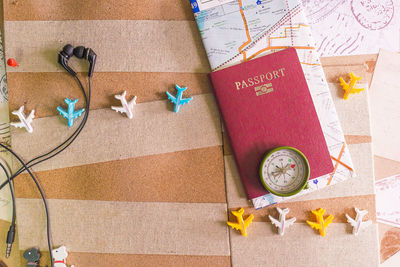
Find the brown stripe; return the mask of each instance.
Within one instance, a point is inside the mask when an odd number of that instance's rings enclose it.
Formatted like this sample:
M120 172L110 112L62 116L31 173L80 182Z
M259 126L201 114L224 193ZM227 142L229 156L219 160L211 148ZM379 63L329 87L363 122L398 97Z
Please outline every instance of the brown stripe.
M233 153L232 146L231 146L229 138L226 132L223 132L223 149L224 155L233 155Z
M37 0L6 0L4 3L4 18L8 21L31 20L46 20L50 21L55 20L57 21L62 20L192 20L194 19L189 0L132 0L115 2L106 0L88 0L84 1L74 0L59 0L55 1Z
M349 73L352 72L359 76L363 77L360 83L366 82L370 85L372 78L377 58L377 54L370 55L343 56L339 57L329 57L321 58L321 61L326 78L328 82L334 83L338 83L339 77L347 78Z
M400 174L400 162L374 155L374 163L375 179L378 180L389 177L395 175Z
M109 162L38 172L37 176L42 186L47 198L56 199L120 201L143 202L178 202L201 203L226 203L224 176L224 166L221 146L162 154ZM18 198L39 198L36 188L28 175L25 174L15 180L15 190Z
M133 73L128 72L122 73L95 73L92 85L92 96L91 109L109 108L112 105L120 105L120 102L113 97L113 95L122 93L125 89L129 99L135 95L137 96L137 103L166 99L166 91L175 92L174 85L175 83L182 86L188 86L188 90L183 94L192 95L210 93L211 89L207 74L187 73L147 73L143 72ZM81 99L77 104L77 108L83 107L83 97L77 84L67 73L60 73L56 72L48 73L20 73L12 72L7 74L9 93L9 103L11 111L18 109L21 105L25 105L25 111L36 110L35 117L45 117L53 115L57 115L56 107L63 103L63 99L67 97L73 97ZM16 120L16 116L12 116L11 120ZM84 78L87 74L80 74Z
M10 226L10 222L3 220L0 219L0 231L1 235L0 244L0 256L1 254L0 261L0 265L1 267L6 266L12 267L14 266L18 266L19 260L19 254L18 235L18 227L17 227L15 239L12 248L10 256L7 260L5 257L6 245L6 236Z
M288 202L270 206L262 209L256 210L250 207L245 208L245 217L250 213L254 214L254 221L264 222L269 222L268 214L276 218L279 217L276 207L285 208L289 208L290 212L287 218L296 217L296 222L304 222L307 220L315 220L314 215L312 215L311 210L322 208L326 209L325 216L331 214L335 217L333 222L338 223L346 223L347 221L345 215L346 213L353 218L354 218L356 214L353 207L368 211L368 213L365 217L365 220L371 220L376 221L375 195L364 195L360 196L356 196L315 200L296 202ZM229 214L230 220L235 220L231 213ZM233 208L232 210L236 210L239 208Z
M370 143L372 142L372 138L371 136L355 135L345 135L345 139L347 144L357 144L366 143Z
M89 253L69 252L67 260L67 265L84 266L105 266L122 267L139 266L143 267L150 266L148 267L157 266L172 266L176 267L195 266L230 266L230 256L199 256L177 255L143 255L121 254L111 254ZM46 251L41 252L40 266L50 266L49 253ZM26 261L22 256L24 251L20 251L21 257L21 266L26 266Z

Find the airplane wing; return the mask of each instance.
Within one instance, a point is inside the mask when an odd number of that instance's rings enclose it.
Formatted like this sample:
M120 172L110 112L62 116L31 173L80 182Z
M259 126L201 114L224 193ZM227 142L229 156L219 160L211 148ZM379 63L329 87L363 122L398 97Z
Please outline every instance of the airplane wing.
M233 229L240 230L241 228L240 224L239 223L227 222L227 224L233 228Z
M183 105L187 103L193 99L193 97L191 97L189 98L181 99L180 104Z
M356 225L356 221L346 214L345 215L347 219L347 222L351 224L351 226L355 227Z
M28 124L31 123L34 117L34 110L32 110L32 111L28 117L27 116L26 120Z
M22 128L26 126L21 122L17 123L10 123L11 125L17 128Z
M117 112L126 113L125 109L121 106L121 107L112 106L111 109Z
M57 107L58 112L59 110L60 116L61 114L64 118L68 119L68 113L61 108L62 107Z
M324 220L324 227L327 227L332 221L334 217L331 215L330 214L327 218L327 219Z
M365 89L366 88L353 88L352 91L352 93L359 93Z
M166 93L168 97L169 100L172 100L170 101L176 104L177 101L175 97L173 96L167 91Z
M285 228L291 226L296 220L296 218L293 218L286 220Z
M129 101L128 105L131 109L136 103L136 101L137 97L135 96L131 101Z
M305 221L313 228L318 230L322 227L321 226L319 223L315 222Z
M84 109L80 109L82 110L76 111L73 113L73 119L75 119L79 117L80 115L81 117L81 115L84 111Z
M250 224L254 218L254 215L252 214L250 214L246 219L244 222L244 227L247 228Z
M342 77L339 78L339 80L342 87L343 85L343 89L346 90L347 90L349 85L346 83Z
M277 227L280 227L281 225L281 223L277 220L271 216L269 214L269 217L272 223L273 224Z

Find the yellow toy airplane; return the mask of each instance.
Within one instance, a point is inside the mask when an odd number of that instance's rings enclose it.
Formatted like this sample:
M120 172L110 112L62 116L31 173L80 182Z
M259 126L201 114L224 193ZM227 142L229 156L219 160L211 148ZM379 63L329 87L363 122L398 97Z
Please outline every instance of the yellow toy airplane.
M350 76L350 80L349 83L346 83L342 77L339 78L340 84L345 92L343 97L346 101L351 93L352 94L359 93L365 89L366 88L356 88L354 87L357 81L361 80L363 78L361 77L357 77L352 73L350 73L349 76Z
M243 236L247 236L247 229L254 218L254 214L250 214L244 221L243 217L244 209L242 208L237 211L231 211L233 215L237 218L238 223L230 222L229 221L226 223L234 229L239 230Z
M314 210L310 211L316 216L316 222L311 222L307 220L306 222L313 228L319 230L319 232L321 236L325 236L326 235L326 231L325 230L332 221L334 217L333 215L329 215L325 220L323 216L325 212L325 209L320 208L319 210Z

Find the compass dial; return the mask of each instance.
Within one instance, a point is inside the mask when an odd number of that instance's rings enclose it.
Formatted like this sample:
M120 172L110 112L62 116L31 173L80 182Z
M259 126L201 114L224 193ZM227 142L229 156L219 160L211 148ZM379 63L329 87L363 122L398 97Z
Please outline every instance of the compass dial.
M309 165L305 156L297 149L290 147L279 147L269 152L264 158L260 167L260 175L261 181L266 189L272 193L279 196L289 196L299 193L306 185L309 178Z

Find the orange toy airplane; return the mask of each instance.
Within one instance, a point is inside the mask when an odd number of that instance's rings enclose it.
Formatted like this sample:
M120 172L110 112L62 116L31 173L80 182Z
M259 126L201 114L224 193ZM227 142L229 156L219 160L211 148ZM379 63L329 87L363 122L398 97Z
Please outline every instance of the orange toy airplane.
M352 94L359 93L365 89L366 88L354 88L356 82L362 79L362 77L357 77L352 73L350 73L349 76L350 76L350 80L349 83L346 83L342 77L339 78L340 84L345 92L343 97L346 101L351 93Z
M231 211L233 215L237 218L238 223L230 222L229 221L226 223L234 229L239 230L243 236L247 236L247 230L246 230L252 221L255 215L251 214L244 220L243 217L244 209L242 208L237 211Z
M325 220L323 216L326 210L321 208L318 210L314 210L310 211L316 216L316 222L306 221L311 227L317 230L319 230L319 232L321 236L325 236L326 235L326 231L325 231L328 226L332 221L334 217L333 215L329 215Z

